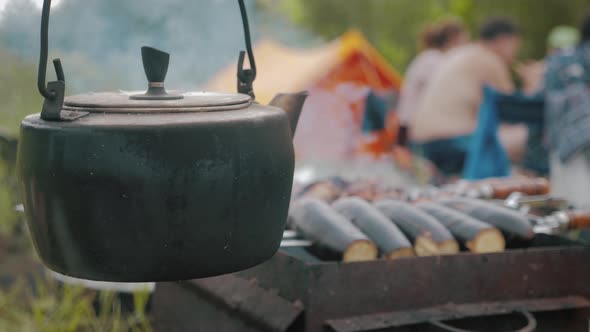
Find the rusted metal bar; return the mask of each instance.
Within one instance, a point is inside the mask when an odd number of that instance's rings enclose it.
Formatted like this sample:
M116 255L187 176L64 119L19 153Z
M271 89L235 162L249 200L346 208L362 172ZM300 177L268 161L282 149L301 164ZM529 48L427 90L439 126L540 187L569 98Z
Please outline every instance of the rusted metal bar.
M488 302L469 304L449 304L416 310L402 311L350 317L332 320L327 320L325 324L334 332L359 332L375 330L438 321L445 321L472 317L489 316L521 312L534 312L553 311L573 309L590 308L590 300L581 296L567 296L554 298L536 299L530 299L518 301Z
M226 309L230 310L236 315L241 317L246 321L261 328L265 331L287 331L292 324L299 318L303 311L303 306L301 302L290 302L272 292L258 287L254 282L230 275L224 278L211 278L191 281L186 284L187 287L192 287L217 303L223 305Z

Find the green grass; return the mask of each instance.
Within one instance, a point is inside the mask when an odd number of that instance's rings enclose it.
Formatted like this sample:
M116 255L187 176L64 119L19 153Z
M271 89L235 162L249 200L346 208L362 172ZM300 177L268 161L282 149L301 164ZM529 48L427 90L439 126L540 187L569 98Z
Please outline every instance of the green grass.
M25 282L19 282L10 291L0 292L0 331L43 332L100 332L104 331L121 332L147 332L152 330L149 320L144 311L149 296L148 292L138 292L134 296L136 311L129 315L122 315L120 304L116 300L115 294L104 292L98 293L74 286L61 286L51 279L45 278L39 278L36 283L35 292L25 286ZM92 304L96 298L100 304L100 314L96 314Z

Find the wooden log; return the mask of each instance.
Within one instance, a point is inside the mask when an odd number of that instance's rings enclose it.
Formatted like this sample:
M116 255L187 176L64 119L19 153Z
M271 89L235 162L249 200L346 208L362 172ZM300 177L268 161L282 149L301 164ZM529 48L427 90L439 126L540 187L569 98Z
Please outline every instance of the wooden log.
M376 194L376 183L366 180L356 180L349 183L349 184L344 191L343 197L359 197L363 199L368 201L372 201Z
M342 253L342 260L346 262L375 260L378 255L378 250L374 242L372 241L345 217L339 214L326 203L317 199L302 199L294 204L291 211L291 220L297 231L305 237L321 246L337 252Z
M532 239L534 235L533 225L525 216L520 213L497 204L480 200L459 197L441 199L439 203L469 215L470 216L490 224L507 234L516 236L523 239Z
M475 253L483 253L500 252L504 251L506 246L505 239L501 232L496 228L487 223L481 221L460 212L436 203L428 202L417 204L418 207L434 217L450 231L453 236L463 244L466 248Z
M380 211L397 225L414 243L414 251L419 256L426 256L452 254L459 252L459 245L450 232L438 221L432 216L408 203L391 200L383 200L375 203L375 205Z
M519 192L527 196L544 195L549 194L552 189L548 180L544 178L493 178L477 181L467 181L460 184L464 192L477 198L496 199L507 199L512 193Z
M576 210L573 210L565 212L567 216L568 222L568 229L573 230L579 230L586 229L590 228L590 211Z
M372 240L373 240L386 258L391 259L414 256L414 252L411 243L398 227L385 216L375 207L362 198L356 197L346 197L340 199L332 204L332 207L339 213L347 218Z
M297 193L297 199L309 198L312 199L318 199L330 203L334 201L343 195L346 184L335 180L320 180L306 186L301 191Z

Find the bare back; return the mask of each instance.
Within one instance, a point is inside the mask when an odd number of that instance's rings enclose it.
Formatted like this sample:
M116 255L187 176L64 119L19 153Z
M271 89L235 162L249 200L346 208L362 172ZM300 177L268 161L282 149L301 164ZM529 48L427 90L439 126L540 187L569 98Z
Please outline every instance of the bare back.
M480 44L472 44L452 51L448 55L435 74L425 92L424 97L417 110L411 129L411 135L415 141L427 141L471 134L475 130L477 123L477 115L482 99L484 85L488 85L500 91L509 93L514 89L508 68L500 58Z

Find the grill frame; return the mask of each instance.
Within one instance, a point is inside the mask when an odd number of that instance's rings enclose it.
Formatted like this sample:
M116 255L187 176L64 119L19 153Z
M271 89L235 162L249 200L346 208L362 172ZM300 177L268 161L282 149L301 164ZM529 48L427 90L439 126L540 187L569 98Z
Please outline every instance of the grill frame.
M490 328L490 323L503 324L516 320L510 313L517 311L532 312L538 322L537 331L555 331L551 327L559 326L568 331L588 331L590 300L590 248L555 236L537 235L532 248L509 250L503 253L485 254L464 253L448 256L404 258L398 260L348 263L314 261L307 258L301 249L284 249L267 262L251 269L231 275L182 283L158 283L154 300L156 327L178 331L208 330L213 328L217 331L327 331L350 332L375 331L434 331L431 320L470 319L472 325ZM191 308L191 315L175 312L178 307ZM185 329L173 324L183 320ZM220 326L220 319L230 326ZM201 316L197 311L209 313Z

